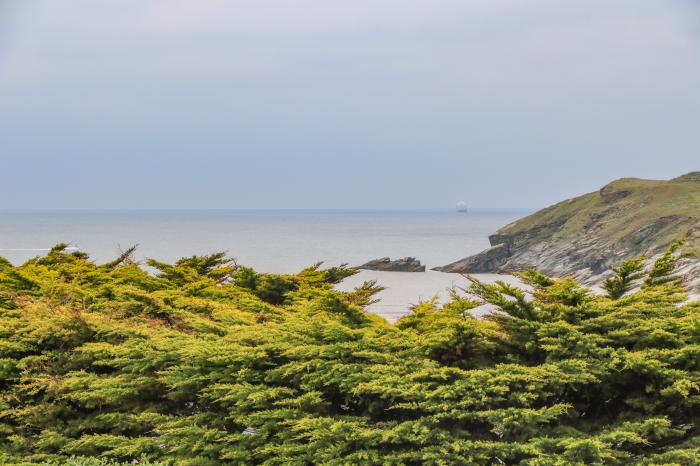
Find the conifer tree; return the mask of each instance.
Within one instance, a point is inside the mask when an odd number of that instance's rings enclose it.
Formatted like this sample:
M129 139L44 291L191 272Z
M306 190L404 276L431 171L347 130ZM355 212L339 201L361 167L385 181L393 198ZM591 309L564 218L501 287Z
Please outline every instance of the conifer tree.
M667 284L681 284L682 278L675 274L678 262L683 256L679 251L685 242L684 238L673 243L654 263L644 282L644 286L648 287Z
M486 284L473 278L468 290L453 290L449 302L424 301L393 325L363 309L381 287L369 282L352 292L335 291L335 283L356 272L344 266L324 269L318 264L292 275L264 275L238 265L220 253L167 263L150 260L151 273L124 255L106 264L96 265L86 254L58 245L48 255L16 266L0 258L0 464L64 464L74 466L152 465L385 465L598 464L621 465L700 465L700 302L686 303L683 289L673 277L679 246L671 249L651 271L640 291L628 291L624 299L597 295L571 279L553 279L529 270L521 275L529 291L501 282ZM481 320L473 317L470 311L487 302L495 311ZM639 278L619 267L627 285Z
M644 268L645 256L638 256L638 257L624 261L618 266L611 269L615 275L605 280L602 288L606 291L608 298L616 300L621 298L634 287L636 282L644 277Z

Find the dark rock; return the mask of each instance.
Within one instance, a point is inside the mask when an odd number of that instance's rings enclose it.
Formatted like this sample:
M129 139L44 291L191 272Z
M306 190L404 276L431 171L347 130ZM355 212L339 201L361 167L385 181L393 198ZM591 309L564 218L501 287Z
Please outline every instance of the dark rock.
M420 261L412 257L407 257L393 261L388 257L377 259L375 259L357 267L357 269L384 271L411 272L424 272L426 268L424 265L421 265Z
M504 242L496 245L478 254L441 267L434 268L434 270L451 273L490 273L499 270L509 257L508 245Z
M654 221L634 231L628 236L628 240L635 245L645 244L656 236L666 228L680 226L687 223L691 223L693 219L688 217L678 216L666 216L654 220ZM662 244L657 248L661 249L665 249L669 244Z
M621 189L616 185L618 184L614 182L609 184L602 188L599 192L601 196L606 203L611 203L618 200L623 198L629 196L633 191L625 189Z

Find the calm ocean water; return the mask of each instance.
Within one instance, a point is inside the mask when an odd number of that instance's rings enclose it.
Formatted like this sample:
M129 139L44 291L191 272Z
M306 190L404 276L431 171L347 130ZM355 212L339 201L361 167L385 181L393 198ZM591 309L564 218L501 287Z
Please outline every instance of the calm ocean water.
M488 246L488 234L530 212L521 210L473 210L466 214L448 210L362 210L310 211L122 211L0 212L0 255L17 264L37 255L42 255L57 242L66 242L87 252L98 262L108 261L131 245L138 244L137 259L154 258L166 261L172 261L184 256L222 251L237 259L238 263L251 266L260 271L281 273L294 272L321 260L330 266L342 263L358 265L374 258L415 256L430 268L448 263L479 251ZM444 291L445 287L463 282L459 276L434 272L422 274L364 272L344 283L341 287L351 287L366 279L375 279L390 288L381 295L382 301L373 310L390 318L388 312L403 313L408 304Z

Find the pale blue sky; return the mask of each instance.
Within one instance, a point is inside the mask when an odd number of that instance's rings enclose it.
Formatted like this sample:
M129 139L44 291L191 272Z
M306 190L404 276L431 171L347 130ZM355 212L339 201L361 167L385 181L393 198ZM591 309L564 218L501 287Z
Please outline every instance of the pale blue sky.
M538 207L600 187L606 181L623 176L669 178L700 167L700 8L691 0L68 0L0 0L0 209L103 208L275 208L450 207L461 198L474 207Z

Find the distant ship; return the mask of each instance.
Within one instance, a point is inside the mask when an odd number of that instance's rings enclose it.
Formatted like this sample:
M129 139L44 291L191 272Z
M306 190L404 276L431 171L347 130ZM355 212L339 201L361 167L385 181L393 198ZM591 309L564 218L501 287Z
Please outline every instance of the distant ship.
M468 212L467 211L467 206L465 202L464 201L460 201L456 204L456 208L457 212L464 213Z

